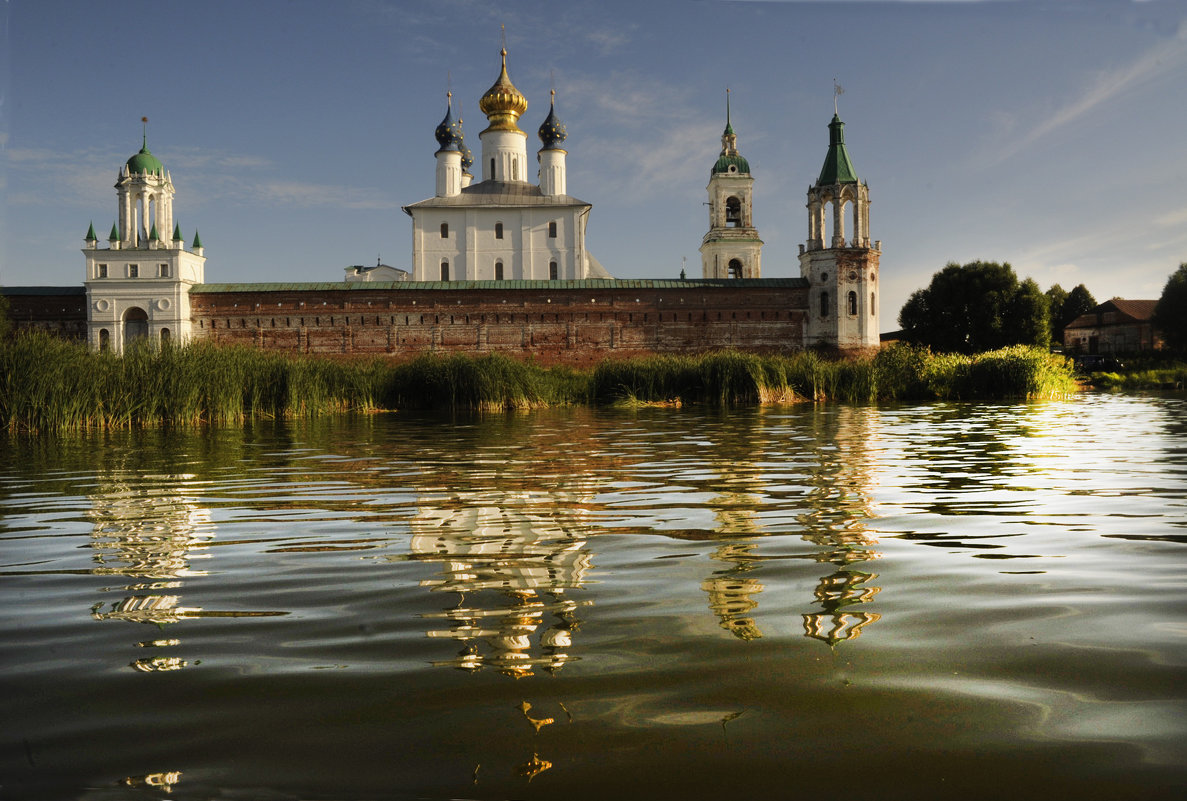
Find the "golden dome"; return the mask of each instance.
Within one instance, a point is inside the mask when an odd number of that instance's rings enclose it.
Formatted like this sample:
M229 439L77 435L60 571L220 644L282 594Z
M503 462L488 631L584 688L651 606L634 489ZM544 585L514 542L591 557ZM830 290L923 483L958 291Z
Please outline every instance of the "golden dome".
M526 97L513 85L507 73L506 62L507 51L504 47L501 51L502 66L500 75L494 84L482 97L479 102L479 108L487 117L490 124L486 131L511 131L523 133L516 124L519 117L526 111L528 104Z

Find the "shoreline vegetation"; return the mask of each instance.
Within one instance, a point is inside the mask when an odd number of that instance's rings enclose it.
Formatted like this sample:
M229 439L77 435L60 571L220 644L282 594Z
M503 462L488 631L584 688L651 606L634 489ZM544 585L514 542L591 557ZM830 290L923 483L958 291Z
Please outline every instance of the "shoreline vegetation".
M695 403L729 405L830 401L858 403L901 400L982 400L1063 397L1078 390L1070 360L1036 348L1017 346L975 355L937 354L900 344L867 356L846 359L809 350L781 356L729 351L692 355L659 355L602 362L593 368L547 367L501 355L423 355L401 363L384 359L350 360L289 354L200 342L177 346L131 348L124 356L100 352L44 334L26 334L0 344L0 428L28 434L77 429L237 423L248 420L407 409L466 409L490 411L566 405L674 405Z

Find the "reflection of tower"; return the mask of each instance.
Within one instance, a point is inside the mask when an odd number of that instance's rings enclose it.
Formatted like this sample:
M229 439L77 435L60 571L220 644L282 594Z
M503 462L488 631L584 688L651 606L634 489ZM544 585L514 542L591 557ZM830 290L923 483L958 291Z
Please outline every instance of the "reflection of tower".
M754 553L755 544L748 538L723 543L713 554L711 558L731 565L728 569L717 572L702 582L701 587L709 596L709 606L719 619L719 625L740 639L747 640L762 638L762 632L749 613L759 605L753 597L764 590L764 584L744 574L755 569L757 557ZM756 511L759 505L762 488L761 473L747 458L758 451L755 443L747 443L738 459L733 455L718 464L718 479L722 485L713 502L714 514L718 523L716 533L726 536L759 535L763 533Z
M575 613L579 603L568 597L567 591L581 588L590 562L583 534L567 530L551 516L557 505L573 507L576 498L558 498L556 493L516 493L462 493L435 508L425 504L413 524L412 559L442 564L441 576L421 583L434 590L457 593L458 606L431 616L448 620L449 628L428 631L428 637L456 639L464 645L456 658L440 663L471 671L490 666L510 676L530 676L537 666L554 672L571 660L572 633L580 625Z
M865 626L881 618L877 613L853 610L849 607L870 601L879 591L878 587L865 585L878 574L861 572L850 565L878 558L880 554L873 547L878 543L867 531L864 522L870 515L868 489L873 483L872 466L868 457L872 441L877 439L875 410L858 407L827 408L818 418L817 442L829 446L817 448L819 464L812 476L813 487L808 498L812 511L799 517L810 532L804 537L825 549L815 556L817 561L831 563L839 569L821 578L814 592L815 602L822 611L802 615L805 635L832 644L858 637Z
M159 592L181 588L184 578L205 573L190 568L192 560L202 557L213 532L208 512L198 506L196 499L185 494L183 487L189 476L169 476L161 482L137 487L131 478L117 479L104 493L91 496L93 529L90 543L97 565L92 572L98 575L116 575L151 580L126 586L124 590L134 593L120 601L111 603L104 612L102 603L93 606L92 615L96 620L118 620L162 625L176 622L201 610L180 606L180 595ZM185 663L177 658L141 658L132 663L138 670L166 670L184 667ZM149 648L178 645L177 639L154 639L140 644Z

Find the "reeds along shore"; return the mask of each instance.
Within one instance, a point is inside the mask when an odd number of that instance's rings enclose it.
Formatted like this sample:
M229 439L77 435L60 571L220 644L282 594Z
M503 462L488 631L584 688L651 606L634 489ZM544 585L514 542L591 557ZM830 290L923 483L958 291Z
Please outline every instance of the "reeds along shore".
M25 432L160 425L225 424L251 419L410 408L462 408L488 410L574 404L633 404L678 403L749 404L822 400L853 402L916 399L983 399L1060 396L1076 390L1068 360L1035 349L1015 347L974 356L942 355L898 345L868 357L844 360L808 351L785 355L762 355L729 351L690 356L668 355L605 361L592 370L542 366L500 355L424 355L403 363L380 359L346 361L200 343L177 346L130 348L124 356L97 352L47 335L27 334L0 344L0 427Z

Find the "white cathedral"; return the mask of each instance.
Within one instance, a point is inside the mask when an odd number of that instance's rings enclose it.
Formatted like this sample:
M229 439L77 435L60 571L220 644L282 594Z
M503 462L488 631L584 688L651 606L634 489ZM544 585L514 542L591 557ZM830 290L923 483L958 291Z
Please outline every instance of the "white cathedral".
M504 47L500 76L478 103L489 124L479 135L481 146L480 168L482 180L474 184L472 153L464 141L461 121L454 121L450 96L445 117L434 132L438 143L435 197L403 207L413 221L412 281L501 280L555 280L611 277L586 249L586 226L592 205L567 194L565 128L555 113L555 91L548 115L537 132L543 145L538 152L537 184L530 183L526 133L517 124L529 103L508 77Z

